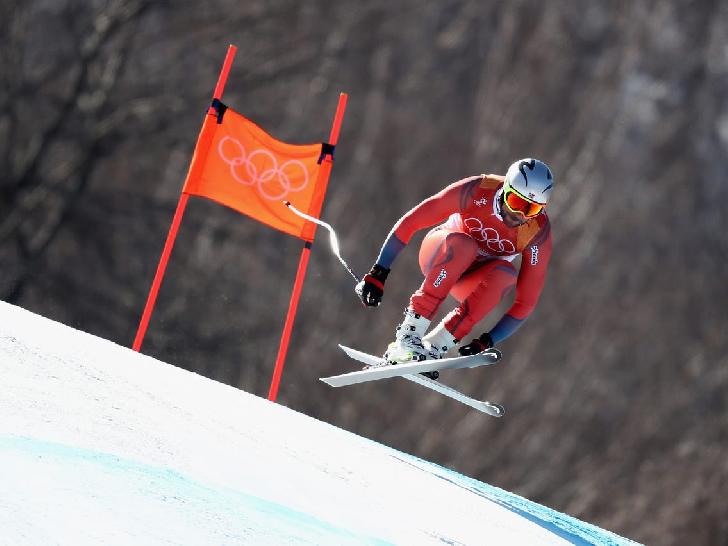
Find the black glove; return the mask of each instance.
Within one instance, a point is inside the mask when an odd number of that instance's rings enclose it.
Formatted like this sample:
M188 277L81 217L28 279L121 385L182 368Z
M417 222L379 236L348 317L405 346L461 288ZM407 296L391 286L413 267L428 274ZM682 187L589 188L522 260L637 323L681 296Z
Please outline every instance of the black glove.
M477 338L472 340L469 344L460 347L458 350L461 355L466 356L475 355L488 349L492 348L494 344L490 334L486 332Z
M374 263L369 273L365 275L363 279L355 286L355 291L365 306L370 306L375 307L380 305L384 290L384 284L388 275L391 270Z

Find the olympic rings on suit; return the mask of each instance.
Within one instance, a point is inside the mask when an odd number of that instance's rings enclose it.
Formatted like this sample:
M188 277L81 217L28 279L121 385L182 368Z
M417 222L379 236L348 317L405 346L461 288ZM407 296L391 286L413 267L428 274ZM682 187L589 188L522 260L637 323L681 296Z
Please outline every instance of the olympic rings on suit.
M309 172L301 161L293 159L287 161L278 166L277 158L270 151L263 149L257 149L248 154L240 141L225 135L218 144L218 153L221 159L230 166L230 174L237 182L246 186L257 185L258 191L264 198L273 201L278 201L286 197L289 193L301 191L307 187L309 180ZM237 149L238 154L230 158L225 154L223 148L228 141ZM280 192L274 192L270 187L269 183L275 179L281 188ZM244 166L246 178L238 174L238 168ZM259 165L272 164L269 168L259 170ZM301 182L294 185L294 180L300 178ZM300 168L300 173L295 172Z
M464 225L468 231L468 233L478 241L483 242L490 251L498 253L511 254L516 254L516 248L512 241L506 239L502 239L499 233L496 229L489 227L485 228L480 220L476 218L468 218L464 220Z

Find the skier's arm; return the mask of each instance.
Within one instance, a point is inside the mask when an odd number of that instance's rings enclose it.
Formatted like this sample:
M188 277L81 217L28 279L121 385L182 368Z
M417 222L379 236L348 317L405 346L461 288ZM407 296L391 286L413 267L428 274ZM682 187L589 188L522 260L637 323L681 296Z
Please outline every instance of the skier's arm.
M400 218L390 232L375 263L367 275L356 285L355 290L365 306L376 307L381 303L384 289L384 284L395 259L417 231L441 223L452 214L458 212L464 208L470 195L482 180L483 175L463 179L448 186L438 193L423 201Z
M409 242L413 235L418 231L441 223L451 215L461 211L465 206L471 194L484 177L480 175L460 180L448 186L438 193L426 199L402 216L393 227L385 241L376 262L380 266L389 269L398 255Z
M504 340L514 333L528 317L534 309L539 299L544 285L546 274L552 251L552 240L550 228L548 222L541 231L522 253L522 262L517 283L515 301L511 307L489 333L493 343L496 344Z

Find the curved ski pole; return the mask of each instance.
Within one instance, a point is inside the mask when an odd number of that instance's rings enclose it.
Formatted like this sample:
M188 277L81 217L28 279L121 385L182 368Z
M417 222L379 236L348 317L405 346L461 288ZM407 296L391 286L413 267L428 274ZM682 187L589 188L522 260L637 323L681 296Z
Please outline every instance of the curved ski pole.
M339 243L335 231L331 225L321 220L304 213L298 210L288 201L282 202L293 212L297 215L303 218L323 227L329 231L331 249L334 254L349 273L353 277L358 284L361 280L352 270L343 258L341 257Z

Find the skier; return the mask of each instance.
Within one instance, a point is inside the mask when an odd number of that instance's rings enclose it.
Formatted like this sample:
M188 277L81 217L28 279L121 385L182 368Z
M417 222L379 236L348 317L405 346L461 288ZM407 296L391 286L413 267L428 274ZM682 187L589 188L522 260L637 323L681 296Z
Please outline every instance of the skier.
M425 277L421 286L411 297L402 322L396 329L395 339L386 350L383 363L393 364L421 360L442 358L448 350L457 347L460 355L473 355L490 348L513 334L531 313L540 297L552 248L550 225L545 209L553 188L553 176L547 165L539 160L527 158L517 161L510 166L505 176L487 175L472 176L453 183L416 206L398 220L387 237L376 261L369 272L356 287L356 292L365 306L377 307L381 303L386 280L395 259L418 230L438 225L424 237L419 254L419 263ZM492 329L460 347L460 342L514 287L516 292L513 305ZM448 293L460 304L426 335L431 321ZM511 262L520 255L522 259L519 272Z

